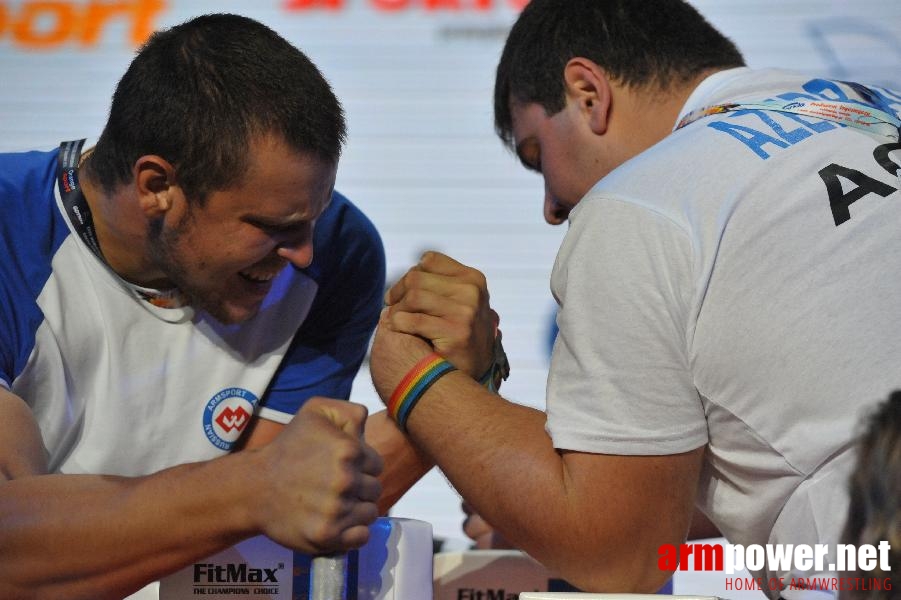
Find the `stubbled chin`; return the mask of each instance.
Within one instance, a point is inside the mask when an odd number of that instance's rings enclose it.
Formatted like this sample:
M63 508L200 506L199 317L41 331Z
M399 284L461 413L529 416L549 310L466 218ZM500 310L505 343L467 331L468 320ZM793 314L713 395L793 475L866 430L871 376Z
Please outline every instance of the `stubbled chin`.
M221 323L228 325L238 324L253 318L260 310L265 295L254 299L247 298L244 302L236 302L233 300L220 300L216 302L205 305L200 305L197 307L208 313Z
M230 325L238 324L246 321L254 317L259 311L261 305L258 304L253 307L238 306L228 305L220 305L213 309L206 309L207 312L223 324Z
M245 321L256 315L259 311L265 299L269 292L271 285L267 285L264 289L255 290L256 293L239 296L238 299L225 300L221 305L224 311L229 315L231 324Z
M272 282L268 282L264 284L250 282L239 275L235 275L235 279L231 280L228 286L220 287L215 293L207 295L207 302L197 302L197 308L204 310L220 322L228 325L241 323L254 317L259 311L265 299L271 290Z

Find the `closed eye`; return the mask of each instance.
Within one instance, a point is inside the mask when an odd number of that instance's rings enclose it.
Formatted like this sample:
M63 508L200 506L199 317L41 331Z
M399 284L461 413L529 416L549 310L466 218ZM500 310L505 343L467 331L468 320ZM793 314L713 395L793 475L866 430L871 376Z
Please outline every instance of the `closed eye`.
M286 223L280 223L270 222L258 219L248 218L245 222L261 230L268 235L273 236L281 236L295 234L301 232L308 225L308 221L297 221Z
M520 161L523 166L528 170L541 174L541 164L540 159L526 159L520 156Z
M528 138L520 142L516 147L516 153L521 163L526 169L537 173L541 173L540 149L538 143L532 138Z

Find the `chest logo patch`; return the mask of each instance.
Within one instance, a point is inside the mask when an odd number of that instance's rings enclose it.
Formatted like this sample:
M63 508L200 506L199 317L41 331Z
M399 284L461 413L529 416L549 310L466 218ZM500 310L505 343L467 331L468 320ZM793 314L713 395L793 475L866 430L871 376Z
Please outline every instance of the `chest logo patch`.
M243 388L231 387L217 392L208 402L204 410L203 419L203 426L204 432L210 442L219 449L226 451L231 449L249 423L259 399L251 392Z

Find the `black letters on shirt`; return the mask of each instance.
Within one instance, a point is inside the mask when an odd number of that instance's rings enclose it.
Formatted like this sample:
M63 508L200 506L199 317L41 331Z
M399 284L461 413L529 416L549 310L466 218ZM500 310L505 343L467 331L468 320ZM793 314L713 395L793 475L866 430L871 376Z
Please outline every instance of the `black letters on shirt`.
M885 197L895 192L896 188L865 174L860 171L832 163L818 171L827 188L830 205L836 227L851 219L849 208L856 201L870 194L874 194ZM895 175L901 165L893 161L890 155L892 151L901 149L901 143L880 145L874 151L873 155L876 162L890 174ZM857 186L845 193L839 178L844 178Z
M893 161L889 155L893 150L901 150L901 142L897 143L881 145L874 150L874 157L878 164L884 168L890 174L895 175L901 167L901 165Z

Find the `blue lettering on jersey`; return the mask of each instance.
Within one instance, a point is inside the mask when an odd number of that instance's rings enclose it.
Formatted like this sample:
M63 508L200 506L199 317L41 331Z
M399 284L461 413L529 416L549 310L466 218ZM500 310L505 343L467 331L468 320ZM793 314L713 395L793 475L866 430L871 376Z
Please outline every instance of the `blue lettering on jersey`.
M742 142L756 154L761 158L765 160L770 156L764 148L765 145L770 144L774 145L780 148L785 148L789 147L789 143L772 136L764 132L750 127L724 121L715 121L708 124L708 127L726 133ZM751 111L740 111L733 114L738 117L741 113L746 114Z
M720 119L707 123L707 127L727 134L741 142L763 160L768 159L772 153L788 148L816 134L822 133L841 127L847 127L842 123L806 118L796 114L758 109L745 109L732 112ZM823 79L813 79L802 85L804 92L787 92L776 96L782 100L819 100L845 102L901 114L901 96L884 88L866 87L850 82L839 82ZM790 120L803 126L786 129L786 125ZM856 93L858 97L851 96L848 92Z

